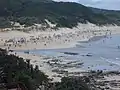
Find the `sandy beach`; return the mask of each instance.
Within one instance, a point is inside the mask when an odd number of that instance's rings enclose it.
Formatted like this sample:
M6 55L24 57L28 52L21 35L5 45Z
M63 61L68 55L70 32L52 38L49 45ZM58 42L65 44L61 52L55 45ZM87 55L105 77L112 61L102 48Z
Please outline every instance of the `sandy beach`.
M11 50L28 50L45 49L52 49L65 48L74 47L77 43L77 41L86 41L95 36L99 36L115 34L119 34L120 32L120 27L118 26L108 25L110 26L97 26L93 24L87 23L89 24L78 24L78 26L71 29L67 28L60 28L57 30L48 29L44 31L40 30L32 31L32 30L28 32L19 31L13 30L15 31L8 31L0 32L0 48ZM77 72L76 68L68 68L66 69L62 67L56 68L54 68L55 66L50 65L58 60L57 62L61 63L60 61L63 59L65 60L65 58L58 58L38 55L22 53L18 53L18 52L15 54L14 52L9 54L14 54L16 55L25 59L30 59L30 61L33 66L38 65L40 70L44 72L45 74L49 76L49 78L53 79L54 82L59 81L60 81L61 77L68 76L68 74L71 75L75 75L75 74L80 76L81 74L78 72ZM85 72L84 70L80 70L80 67L78 71ZM68 62L66 62L63 64L62 65L63 66L66 64L68 64ZM55 73L58 72L60 73ZM68 65L67 67L69 67Z
M74 46L77 42L78 41L84 41L88 40L92 37L97 36L108 35L113 34L120 33L120 27L118 26L104 26L100 27L89 23L90 24L79 24L78 26L71 29L67 28L60 28L57 30L48 29L44 31L41 30L25 32L19 31L13 30L15 31L9 31L1 32L0 35L0 47L3 48L13 50L25 50L42 49L54 49L63 48L74 47Z

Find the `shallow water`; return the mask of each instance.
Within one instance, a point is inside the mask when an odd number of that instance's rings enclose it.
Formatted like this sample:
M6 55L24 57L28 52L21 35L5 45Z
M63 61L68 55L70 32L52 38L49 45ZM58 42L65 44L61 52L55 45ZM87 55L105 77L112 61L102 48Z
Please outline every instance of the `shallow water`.
M78 43L75 47L71 48L61 49L57 49L41 50L32 50L31 53L40 54L45 55L58 57L59 56L63 56L67 57L68 60L78 60L82 62L84 62L84 66L82 67L81 68L85 70L104 70L111 71L116 70L114 71L119 70L120 72L120 48L118 47L120 44L120 35L111 35L113 36L109 36L104 38L99 37L100 38L102 39L98 39L98 37L97 37L94 38L87 42L78 42ZM64 54L64 52L67 52L78 53L78 55L72 55ZM85 56L89 53L89 54L93 56Z

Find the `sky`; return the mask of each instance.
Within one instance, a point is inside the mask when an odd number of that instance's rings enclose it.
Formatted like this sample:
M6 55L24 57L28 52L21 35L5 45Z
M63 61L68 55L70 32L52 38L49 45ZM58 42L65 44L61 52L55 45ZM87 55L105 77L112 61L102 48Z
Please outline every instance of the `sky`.
M55 0L53 1L58 1L71 2L76 2L87 6L99 8L113 10L120 10L120 0Z

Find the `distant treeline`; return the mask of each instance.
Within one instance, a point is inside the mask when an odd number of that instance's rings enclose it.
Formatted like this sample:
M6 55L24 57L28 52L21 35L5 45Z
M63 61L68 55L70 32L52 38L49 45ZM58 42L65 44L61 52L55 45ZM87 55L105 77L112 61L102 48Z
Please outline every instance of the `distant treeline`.
M32 25L35 23L45 23L45 19L48 19L50 22L55 23L58 25L55 27L67 27L71 28L76 26L79 23L77 22L85 23L89 22L93 23L97 25L114 24L120 25L120 12L118 11L112 11L97 9L92 8L83 6L83 5L75 3L65 2L54 2L50 0L0 0L0 27L11 27L10 22L11 21L19 22L22 26L22 24L28 25L26 26Z

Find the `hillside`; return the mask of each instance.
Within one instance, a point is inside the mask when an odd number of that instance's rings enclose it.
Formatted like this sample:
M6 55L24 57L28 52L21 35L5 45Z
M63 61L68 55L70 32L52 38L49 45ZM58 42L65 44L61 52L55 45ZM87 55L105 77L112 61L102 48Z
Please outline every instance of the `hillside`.
M91 9L94 13L101 14L102 14L108 17L108 19L110 19L119 23L120 21L120 11L108 10L103 9L91 8Z
M11 27L11 26L10 22L13 21L18 22L21 24L32 25L35 23L45 23L45 19L48 19L50 22L58 24L57 25L57 27L67 27L71 28L77 25L78 22L83 23L90 22L98 25L111 24L115 24L120 25L120 17L118 17L120 14L120 13L115 13L118 11L110 11L111 15L105 14L102 12L97 13L92 10L91 8L83 6L83 5L75 3L65 2L54 2L50 0L0 0L0 27ZM110 12L109 11L105 11L108 12ZM99 11L98 9L97 11Z

